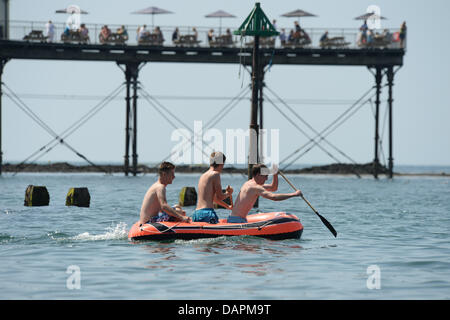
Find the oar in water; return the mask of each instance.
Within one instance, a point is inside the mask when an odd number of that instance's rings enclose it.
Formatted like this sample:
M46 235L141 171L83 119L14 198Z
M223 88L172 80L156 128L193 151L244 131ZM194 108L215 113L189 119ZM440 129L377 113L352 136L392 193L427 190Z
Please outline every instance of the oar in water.
M301 197L321 220L323 223L330 231L335 237L337 237L337 233L333 226L321 215L315 209L303 195ZM297 189L287 178L281 171L277 171L293 189L297 191Z

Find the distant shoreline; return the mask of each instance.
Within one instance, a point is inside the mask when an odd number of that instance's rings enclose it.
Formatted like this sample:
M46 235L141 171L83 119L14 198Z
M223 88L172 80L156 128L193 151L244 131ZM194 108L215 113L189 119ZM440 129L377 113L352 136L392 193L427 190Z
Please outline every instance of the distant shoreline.
M54 173L87 173L91 172L119 173L124 173L124 165L72 165L66 162L56 162L48 164L28 164L22 165L5 163L2 167L2 172L31 172ZM373 175L374 163L367 163L365 164L336 164L315 166L299 169L287 169L283 171L287 174L324 174L347 175ZM201 173L209 168L205 165L178 165L176 169L177 173ZM450 173L443 172L437 173L402 173L394 172L394 176L430 176L449 177ZM236 168L231 165L224 167L223 173L230 173L247 174L247 168ZM138 165L137 170L139 174L148 173L157 173L157 168L144 165ZM389 169L379 164L378 169L378 175L386 175ZM131 172L131 166L128 171Z

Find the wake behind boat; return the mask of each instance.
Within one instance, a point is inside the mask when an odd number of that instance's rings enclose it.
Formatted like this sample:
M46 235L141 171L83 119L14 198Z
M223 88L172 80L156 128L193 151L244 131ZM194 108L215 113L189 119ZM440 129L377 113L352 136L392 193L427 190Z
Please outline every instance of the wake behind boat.
M211 224L204 222L193 222L189 223L181 222L163 222L149 223L141 225L137 221L131 228L128 235L129 240L170 240L179 239L188 240L204 238L213 238L221 236L253 236L262 237L275 240L290 239L300 239L303 229L303 227L299 219L294 215L284 212L271 212L248 215L246 223L227 223L225 219L220 219L219 223L215 224Z

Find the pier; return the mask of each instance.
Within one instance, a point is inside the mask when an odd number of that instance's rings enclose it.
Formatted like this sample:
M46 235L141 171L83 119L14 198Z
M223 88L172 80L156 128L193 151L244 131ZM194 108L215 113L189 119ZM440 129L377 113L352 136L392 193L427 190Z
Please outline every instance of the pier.
M23 27L12 24L8 29L15 36L0 40L0 81L3 87L2 77L4 68L8 61L15 59L112 62L123 70L126 88L125 109L126 107L124 171L125 175L138 173L137 132L137 116L139 81L139 71L146 63L181 63L240 64L251 68L254 58L254 50L249 44L253 45L250 39L244 39L234 36L232 43L220 45L205 42L195 43L183 43L167 40L160 44L143 44L133 40L135 36L131 31L128 41L121 43L100 43L97 31L99 27L88 26L91 31L95 30L89 42L55 40L50 42L34 30L43 28L43 22L20 22ZM381 102L380 98L383 76L387 77L389 118L389 137L388 176L392 178L394 165L392 128L393 91L395 73L402 67L406 48L395 41L373 45L362 45L355 42L357 30L331 29L331 34L343 41L325 45L317 40L324 30L307 29L313 41L307 45L288 45L261 43L259 45L257 70L248 71L256 76L258 108L252 110L252 127L263 129L263 115L264 79L268 66L275 68L280 65L347 66L359 66L368 69L374 76L375 99L374 152L374 177L378 179L379 153L379 110ZM1 96L2 90L0 86L0 175L3 162L1 148ZM205 39L208 28L199 28L199 39ZM162 28L166 39L170 39L171 27ZM324 134L313 130L320 142L325 138ZM392 29L390 33L398 33L399 29ZM133 26L127 26L128 30L135 30ZM319 145L319 141L313 141L315 145ZM130 146L132 151L130 164ZM184 30L191 30L187 26Z

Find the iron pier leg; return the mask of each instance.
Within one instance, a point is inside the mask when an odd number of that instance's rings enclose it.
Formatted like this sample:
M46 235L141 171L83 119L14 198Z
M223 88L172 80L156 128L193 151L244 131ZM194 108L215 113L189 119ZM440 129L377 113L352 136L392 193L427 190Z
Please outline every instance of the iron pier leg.
M259 132L258 119L258 104L259 78L260 78L259 71L259 37L257 34L254 38L253 58L252 71L252 96L251 109L250 122L249 143L248 172L248 179L252 178L252 172L253 165L259 162L258 151L258 136Z
M389 156L388 160L389 172L389 178L393 179L393 140L392 119L392 114L393 98L392 91L394 75L393 68L391 65L387 70L388 88L388 96L389 118Z
M259 128L260 132L259 139L259 162L260 160L263 164L265 160L263 157L263 145L264 143L263 138L264 138L262 133L261 130L263 130L263 97L264 77L264 64L261 64L260 69L259 93Z
M130 125L132 120L132 165L131 172L135 177L137 174L137 161L138 157L137 152L137 101L138 97L137 93L138 87L138 76L140 63L137 62L123 63L118 62L118 65L122 64L126 65L124 70L126 82L126 96L125 98L126 102L125 145L124 168L125 175L128 176L130 172L130 157L129 153L131 136L130 135L131 130ZM133 90L133 95L131 98L131 90Z
M125 139L125 147L124 166L124 170L125 176L128 176L129 172L129 157L130 135L130 102L131 98L130 97L131 77L131 73L128 67L126 67L125 75L126 79L126 118Z
M133 130L132 159L132 163L133 169L132 167L133 176L137 176L137 162L138 158L137 151L137 103L138 95L137 97L138 81L138 65L135 65L134 71L132 75L133 81Z
M382 68L378 66L376 68L376 73L375 77L376 83L376 102L375 123L375 152L373 164L374 173L374 178L378 179L379 160L378 156L379 134L379 114L380 98L381 88L382 72Z
M0 176L2 173L3 158L2 145L2 79L3 71L4 67L8 60L6 59L1 59L0 62Z
M259 35L255 35L254 40L253 54L252 69L252 91L251 112L250 119L249 142L248 173L248 178L249 180L253 177L252 172L253 165L260 162L259 155L259 141L258 108L258 95L260 92L261 76L259 60ZM252 207L259 207L259 199L257 199ZM262 107L262 103L260 106Z

